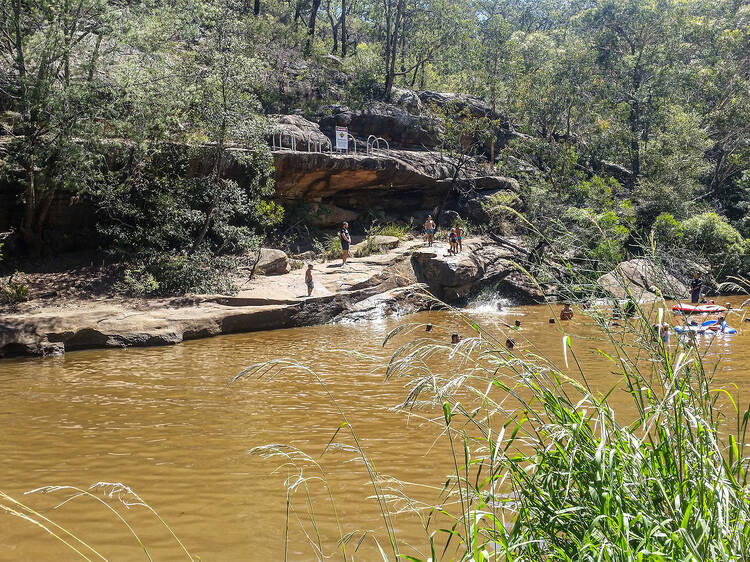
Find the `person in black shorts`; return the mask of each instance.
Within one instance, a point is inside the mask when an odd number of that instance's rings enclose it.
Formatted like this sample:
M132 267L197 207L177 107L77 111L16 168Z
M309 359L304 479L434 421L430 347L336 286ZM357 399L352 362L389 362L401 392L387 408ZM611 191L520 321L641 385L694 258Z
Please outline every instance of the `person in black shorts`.
M694 278L691 282L690 286L691 298L691 303L695 304L699 303L702 289L703 282L700 273L696 272Z
M349 249L351 242L351 237L348 230L348 222L344 222L342 228L340 232L341 243L342 249L342 265L345 265L348 257Z

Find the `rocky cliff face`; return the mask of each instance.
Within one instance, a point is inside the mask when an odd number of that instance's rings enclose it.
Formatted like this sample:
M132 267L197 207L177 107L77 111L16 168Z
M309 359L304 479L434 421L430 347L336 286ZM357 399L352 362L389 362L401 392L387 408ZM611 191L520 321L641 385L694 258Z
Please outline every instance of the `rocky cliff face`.
M271 124L276 137L268 141L274 146L275 174L277 198L287 204L310 202L317 211L312 220L319 226L329 226L345 220L351 220L370 211L377 211L397 217L432 212L438 207L452 204L463 217L482 223L487 219L481 203L490 194L504 191L518 193L519 185L514 179L493 175L490 169L472 161L455 175L455 161L439 151L423 149L431 141L430 132L421 127L419 119L400 107L374 104L359 113L339 108L321 119L321 126L298 116L275 116ZM348 153L332 150L324 130L342 124L356 135ZM399 146L421 144L422 150L399 148L371 150L364 137L367 132L388 138ZM447 196L457 181L466 195L455 201L448 201Z

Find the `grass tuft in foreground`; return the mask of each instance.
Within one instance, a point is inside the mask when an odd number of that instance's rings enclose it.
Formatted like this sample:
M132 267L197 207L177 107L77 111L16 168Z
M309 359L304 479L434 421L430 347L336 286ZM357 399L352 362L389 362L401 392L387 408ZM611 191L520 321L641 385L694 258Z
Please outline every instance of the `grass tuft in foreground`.
M387 365L386 381L402 381L408 393L400 407L439 426L440 438L448 440L452 453L451 475L432 504L407 496L402 485L367 464L374 498L382 508L384 527L395 557L412 560L750 560L750 495L746 441L750 411L728 392L714 385L711 367L704 361L705 345L694 340L663 341L657 324L666 309L664 301L649 305L637 305L633 315L613 321L601 306L589 304L576 318L599 326L599 355L620 381L611 388L592 387L574 352L580 343L558 324L565 365L556 365L528 339L510 350L505 344L507 334L489 332L456 310L457 320L466 323L475 335L452 347L424 337L424 325L406 323L388 335L384 344L401 341ZM424 524L424 545L402 545L391 521L394 513L411 512ZM615 410L609 400L614 393L629 395L631 407ZM253 367L252 372L281 374L277 363ZM336 404L348 431L355 432L343 410ZM366 452L358 445L351 451L366 460ZM299 365L321 384L325 384L321 376ZM624 279L622 289L635 301ZM346 544L344 531L338 544Z

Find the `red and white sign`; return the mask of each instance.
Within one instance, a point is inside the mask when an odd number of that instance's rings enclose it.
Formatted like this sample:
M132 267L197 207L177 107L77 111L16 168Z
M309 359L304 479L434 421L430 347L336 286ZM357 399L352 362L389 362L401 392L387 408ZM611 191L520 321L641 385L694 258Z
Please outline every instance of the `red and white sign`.
M347 127L340 127L336 126L336 146L337 150L348 150L348 131Z

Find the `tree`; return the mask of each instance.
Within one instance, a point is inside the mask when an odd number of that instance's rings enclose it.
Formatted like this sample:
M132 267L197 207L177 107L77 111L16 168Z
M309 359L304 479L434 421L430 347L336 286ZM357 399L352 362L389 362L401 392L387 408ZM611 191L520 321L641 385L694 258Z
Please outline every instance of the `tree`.
M19 116L14 128L16 132L10 156L3 163L5 173L12 175L20 171L24 185L24 210L19 229L30 255L39 255L43 248L42 234L51 203L59 190L82 191L96 175L98 163L90 145L100 134L97 124L106 105L98 103L103 84L98 83L96 72L102 38L106 34L113 12L104 0L0 0L0 57L4 61L0 78L0 91L4 92Z
M581 34L593 34L594 48L597 54L596 62L601 79L600 92L605 104L624 104L626 110L620 114L626 123L623 130L624 144L629 154L629 167L632 172L631 185L635 185L641 174L642 148L650 137L662 102L668 95L670 74L675 63L675 55L679 52L682 14L680 7L672 0L600 0L596 7L584 12L581 18Z

